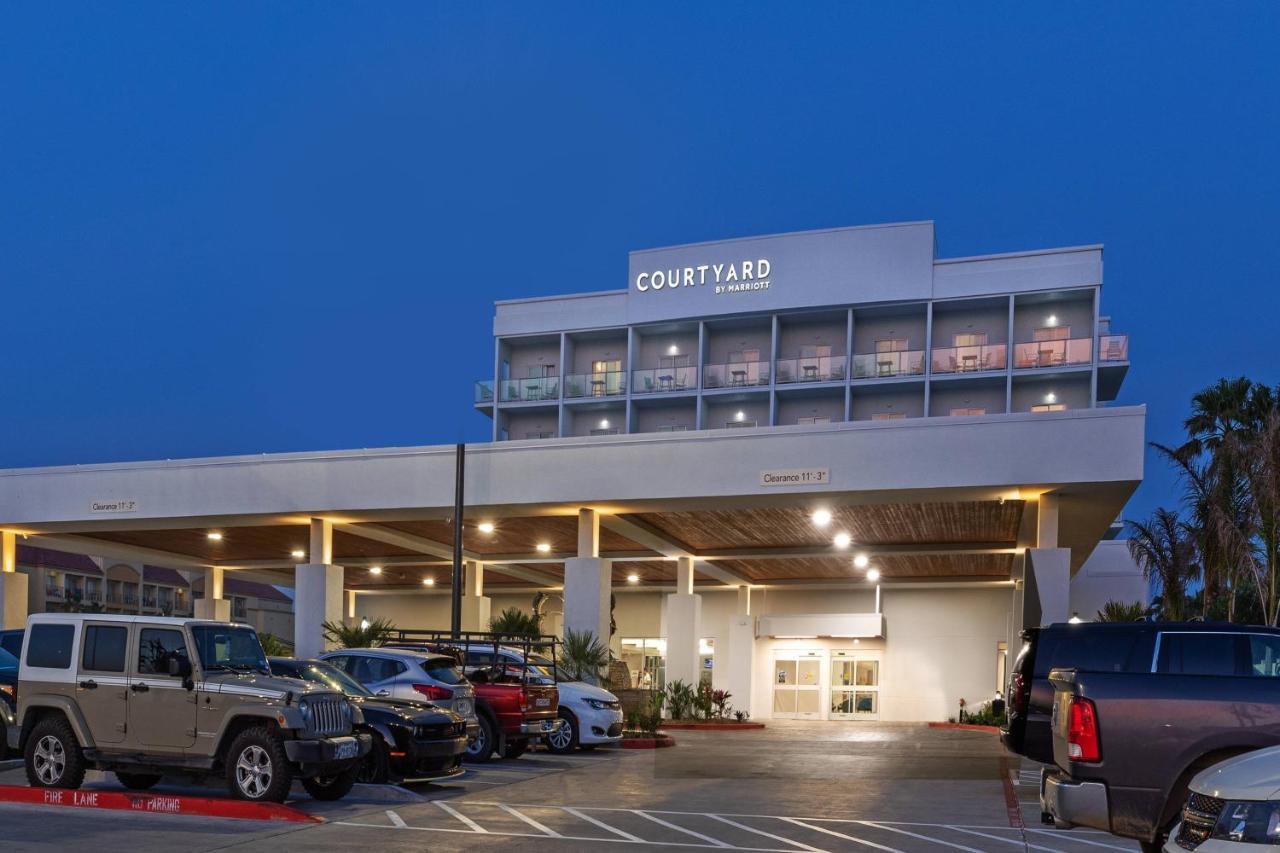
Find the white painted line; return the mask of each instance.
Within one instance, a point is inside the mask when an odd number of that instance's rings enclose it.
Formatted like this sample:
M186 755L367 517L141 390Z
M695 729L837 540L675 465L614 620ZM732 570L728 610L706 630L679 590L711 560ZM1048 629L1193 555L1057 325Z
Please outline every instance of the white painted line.
M504 804L499 804L501 809L550 837L558 838L562 837L561 834L547 827L536 820L524 814L511 806Z
M1036 828L1028 827L1027 831L1051 837L1057 837L1069 841L1073 841L1077 843L1109 849L1129 852L1134 848L1116 846L1086 839L1075 836L1074 833L1069 833L1063 830L1047 830Z
M786 843L793 845L797 848L815 853L828 853L822 850L800 842L764 831L716 814L707 814L706 816L743 830ZM893 851L893 853L901 853L901 851Z
M434 803L437 807L456 818L464 824L469 827L472 832L481 833L487 833L487 830L443 801L437 800Z
M397 828L405 828L407 825L405 821L394 811L390 810L386 810L385 813L393 825Z
M971 853L984 853L986 852L950 841L939 839L889 825L871 821L860 821L867 826L924 840Z
M704 850L710 849L740 853L795 853L790 849L753 847L742 847L720 844L714 845L685 842L657 841L642 841L638 843L646 846L690 848ZM620 838L604 838L598 837L561 835L560 840L578 841L600 843L636 844ZM477 834L474 830L437 827L406 826L404 830L436 833ZM330 825L397 831L397 828L383 824L375 824L350 821L332 821ZM540 833L525 832L483 831L494 837L507 837L545 839L548 837Z
M902 851L865 839L860 838L825 828L811 825L804 822L798 819L790 818L784 819L788 822L811 830L854 842L860 844L892 853L903 853Z
M603 829L616 834L623 838L634 842L647 843L643 839L605 823L585 813L578 809L570 807L562 807L565 812Z
M1048 853L1063 853L1063 851L1032 844L1021 838L1015 840L956 826L948 826L947 828L960 832L999 841L1007 844L1011 844L1024 850L1028 849L1032 849L1044 851Z
M717 839L683 827L655 816L647 812L640 810L630 810L635 814L654 822L669 828L703 840L714 846L725 848L730 847L730 845Z

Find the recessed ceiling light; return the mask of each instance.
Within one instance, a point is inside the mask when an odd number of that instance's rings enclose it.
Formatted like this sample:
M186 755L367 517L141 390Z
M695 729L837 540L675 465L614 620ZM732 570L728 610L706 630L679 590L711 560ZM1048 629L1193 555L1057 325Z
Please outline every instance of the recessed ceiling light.
M434 586L435 582L434 578L430 577L425 577L422 582L424 586Z
M491 522L483 522L478 525L478 529L481 533L490 534L495 531L495 525Z
M296 559L300 559L305 558L306 555L304 550L300 549L294 549L291 553L291 557Z
M599 427L602 429L609 429L609 419L602 419L599 423Z
M540 553L549 553L551 550L551 545L545 542L541 542L536 545L536 550Z
M223 538L223 534L220 532L208 532L206 535L208 540L217 541L221 541Z
M868 566L869 560L865 553L858 553L854 559L854 566L859 569L864 569Z
M627 575L626 579L628 583L633 584L637 584L640 579L638 574L633 573Z
M819 527L825 527L831 520L832 516L830 511L825 509L818 509L812 513L811 519L814 524Z
M841 532L836 534L833 541L835 546L838 548L847 548L851 543L851 536L846 532Z
M872 568L868 570L866 577L868 581L873 582L877 581L880 577L880 573L878 569Z
M383 570L382 566L375 565L369 567L369 573L373 575L380 575Z
M1057 326L1058 322L1058 318L1053 313L1046 318L1046 325L1050 327Z

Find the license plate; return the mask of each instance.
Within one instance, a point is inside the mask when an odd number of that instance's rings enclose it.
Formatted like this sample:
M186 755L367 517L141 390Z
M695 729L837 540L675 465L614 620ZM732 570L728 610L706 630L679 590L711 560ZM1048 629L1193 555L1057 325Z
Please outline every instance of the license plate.
M547 707L551 704L549 698L537 698L536 701L536 707Z
M338 743L335 753L335 760L351 759L358 756L358 742L352 739L343 741Z

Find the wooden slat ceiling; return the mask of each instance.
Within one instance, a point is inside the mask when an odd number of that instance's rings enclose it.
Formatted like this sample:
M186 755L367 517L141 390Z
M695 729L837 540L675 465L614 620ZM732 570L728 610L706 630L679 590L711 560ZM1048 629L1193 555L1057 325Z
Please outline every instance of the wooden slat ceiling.
M1013 555L955 554L951 555L901 555L877 557L872 564L881 571L881 581L959 579L1008 580L1013 562ZM837 580L863 581L865 573L854 568L850 558L814 557L762 560L730 560L716 561L720 565L757 583L766 583L774 581Z
M489 534L481 533L477 526L479 519L466 521L464 525L464 549L482 555L511 554L534 554L536 545L543 542L550 544L552 553L577 553L577 516L540 516L534 517L496 519L494 532ZM447 547L452 546L453 526L451 521L427 520L384 522L382 526L435 541ZM620 535L602 527L600 533L600 547L603 552L641 552L649 550Z
M191 556L210 561L293 560L291 554L296 548L306 552L309 546L309 531L306 525L277 525L216 529L224 535L221 541L210 540L207 534L214 528L198 528L166 530L96 532L91 537L121 544L155 549ZM416 556L417 552L380 543L336 530L333 535L334 561L340 563L342 558L361 557Z
M692 512L645 513L631 516L695 550L765 547L818 546L829 544L836 531L848 532L856 544L876 545L895 544L993 542L1015 543L1025 502L1016 500L937 503L828 506L833 520L823 529L813 524L810 515L813 508L757 508Z

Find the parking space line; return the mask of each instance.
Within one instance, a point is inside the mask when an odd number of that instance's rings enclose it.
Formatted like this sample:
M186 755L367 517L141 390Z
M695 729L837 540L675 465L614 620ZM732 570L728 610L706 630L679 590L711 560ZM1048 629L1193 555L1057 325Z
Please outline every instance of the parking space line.
M437 800L433 803L442 810L453 816L466 825L474 832L483 833L489 832L470 818L464 815L443 801Z
M958 843L936 838L885 824L871 821L861 821L864 825L883 830L908 836L942 845L971 853L983 853L985 852Z
M655 816L647 812L640 810L630 810L635 814L654 822L672 829L703 840L717 847L729 847L730 845L717 839L683 827Z
M550 837L562 838L561 834L553 830L534 819L524 814L511 806L504 804L499 804L501 809Z
M948 826L947 828L960 832L999 841L1003 843L1009 844L1025 849L1032 849L1044 851L1048 853L1064 853L1062 851L1033 844L1022 838L1018 840L1011 839L957 826Z
M828 852L797 841L767 832L741 823L717 814L708 813L707 816L711 818L746 831L796 846L797 848L815 853L828 853ZM894 853L900 853L900 851L894 851Z
M407 825L405 821L394 811L390 810L386 810L385 813L388 818L396 828L405 828Z
M1052 837L1056 836L1068 840L1087 845L1128 852L1132 848L1126 848L1087 839L1081 838L1075 835L1064 835L1062 830L1052 831L1029 827L1028 831Z
M799 819L791 818L782 818L787 822L818 832L854 842L860 844L892 853L904 853L901 851L875 842L825 828L808 824Z
M605 830L616 834L623 838L631 841L644 843L644 840L623 830L617 828L603 822L575 808L569 807L562 807L563 811Z

